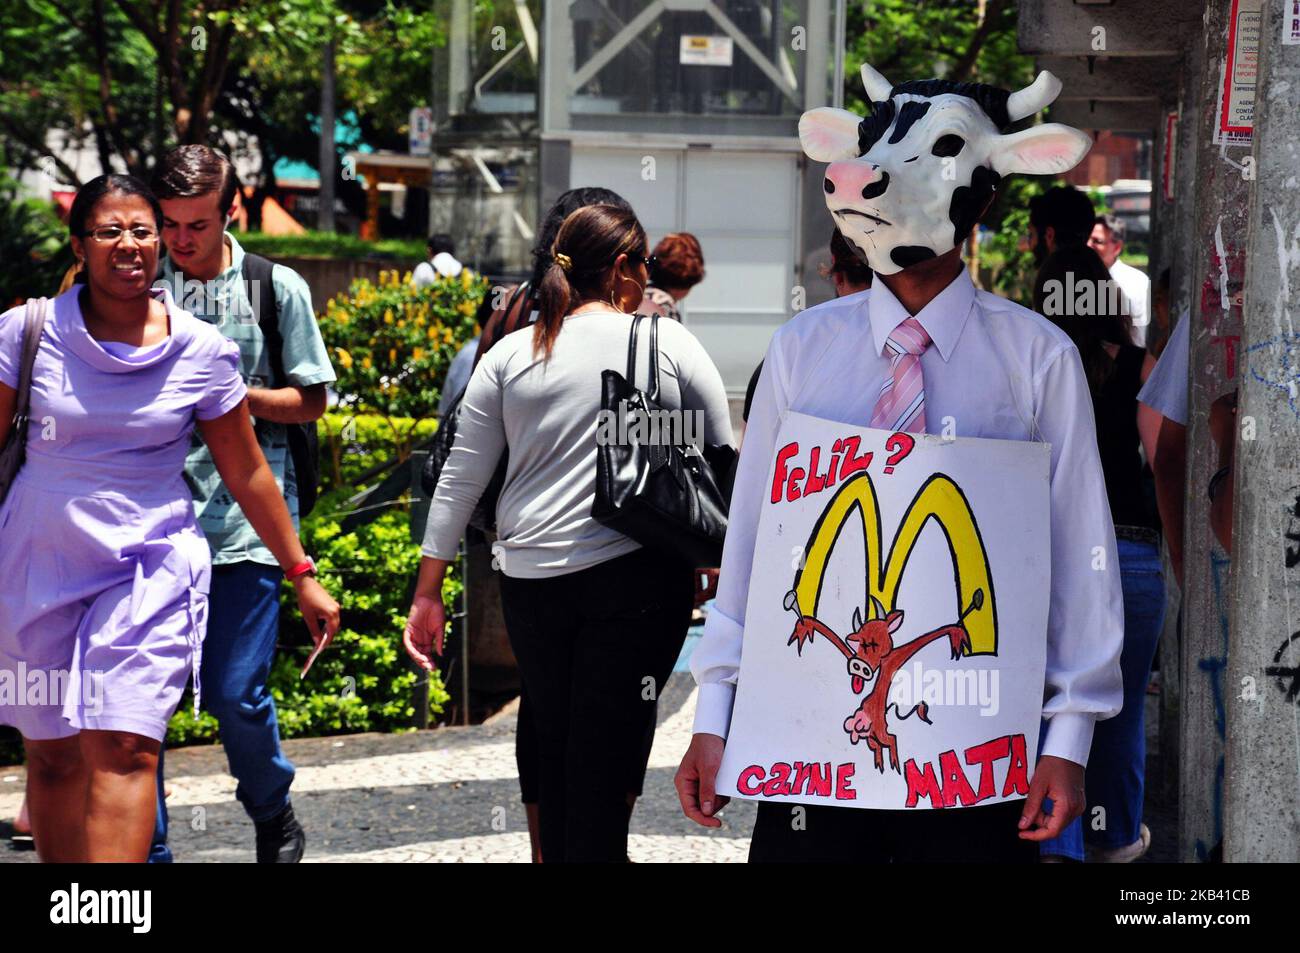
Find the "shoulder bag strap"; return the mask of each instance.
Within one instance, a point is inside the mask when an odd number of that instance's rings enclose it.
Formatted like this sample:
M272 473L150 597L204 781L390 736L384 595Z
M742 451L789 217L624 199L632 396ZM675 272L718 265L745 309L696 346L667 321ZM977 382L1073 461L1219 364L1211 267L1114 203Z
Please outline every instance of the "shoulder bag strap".
M650 340L648 392L648 396L651 401L657 402L659 397L660 379L658 338L658 322L660 317L658 313L650 315Z
M28 299L26 307L24 323L24 334L19 375L17 399L15 410L15 419L25 419L29 416L32 379L34 371L34 366L47 316L48 298Z
M634 388L636 387L636 361L638 328L643 316L635 313L631 325L629 339L626 378L629 384Z

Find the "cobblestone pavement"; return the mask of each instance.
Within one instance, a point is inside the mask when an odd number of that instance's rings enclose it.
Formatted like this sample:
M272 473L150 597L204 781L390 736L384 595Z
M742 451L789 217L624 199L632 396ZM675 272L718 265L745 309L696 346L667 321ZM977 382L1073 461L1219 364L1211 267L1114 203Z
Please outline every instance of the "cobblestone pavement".
M298 769L292 793L295 811L308 833L307 862L528 862L529 841L514 762L514 716L509 710L487 724L394 735L368 734L286 741L283 748ZM671 779L689 742L696 690L688 673L676 673L660 699L659 725L641 798L633 817L629 848L630 859L641 862L744 861L755 809L751 803L734 802L725 810L726 827L712 832L699 827L681 816ZM196 746L167 751L171 847L178 862L252 862L253 827L234 798L235 784L220 746ZM0 768L0 818L7 822L19 810L24 777L22 768ZM17 852L0 845L0 862L34 862L34 852Z
M514 760L514 716L509 710L483 725L392 735L368 734L286 741L284 748L298 768L293 792L295 810L308 832L308 862L528 862L529 842ZM755 812L753 803L733 801L724 812L724 828L708 831L682 817L671 780L689 741L696 691L688 673L677 672L660 699L659 725L642 796L633 817L629 848L630 859L640 862L744 862ZM234 796L235 781L227 774L224 754L220 746L196 746L167 752L171 845L179 862L252 862L254 831ZM1176 808L1157 802L1149 786L1146 819L1153 832L1153 847L1144 861L1175 860ZM19 809L24 778L22 768L0 768L0 833L7 837L9 821ZM0 847L0 862L35 862L35 854ZM1156 777L1156 738L1152 735L1148 777ZM1154 697L1148 697L1148 726L1155 724Z

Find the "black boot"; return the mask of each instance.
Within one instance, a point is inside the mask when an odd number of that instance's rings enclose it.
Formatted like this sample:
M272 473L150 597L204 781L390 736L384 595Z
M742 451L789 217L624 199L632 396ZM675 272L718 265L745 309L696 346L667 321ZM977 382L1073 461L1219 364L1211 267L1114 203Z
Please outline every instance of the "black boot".
M290 803L276 816L265 821L255 822L256 836L256 855L258 863L298 863L304 854L306 839L303 829L296 819Z

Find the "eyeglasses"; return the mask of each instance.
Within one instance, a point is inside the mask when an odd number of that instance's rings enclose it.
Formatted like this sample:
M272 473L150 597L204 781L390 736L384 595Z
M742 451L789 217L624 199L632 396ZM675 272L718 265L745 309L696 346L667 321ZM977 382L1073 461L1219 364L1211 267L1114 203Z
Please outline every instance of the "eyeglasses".
M86 233L95 241L102 244L112 244L120 241L127 231L137 243L143 245L149 245L158 241L160 235L156 229L145 226L135 226L127 229L114 225L108 225L91 229Z

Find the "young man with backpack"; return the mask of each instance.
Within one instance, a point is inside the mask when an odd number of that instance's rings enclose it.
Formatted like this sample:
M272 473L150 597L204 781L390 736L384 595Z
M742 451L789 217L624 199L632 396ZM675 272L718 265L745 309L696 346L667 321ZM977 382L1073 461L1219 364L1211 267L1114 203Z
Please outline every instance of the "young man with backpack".
M314 315L309 287L295 271L246 252L226 229L237 207L239 181L230 159L205 145L188 145L172 150L161 162L151 184L164 209L162 237L167 247L158 282L167 286L180 306L216 326L238 345L258 440L296 522L315 502L317 475L315 423L326 409L326 385L336 379ZM219 721L221 739L238 785L236 795L255 824L258 862L299 862L306 840L288 797L295 769L281 750L275 706L268 684L279 629L279 590L283 573L223 485L206 447L196 438L187 460L186 477L194 496L197 518L211 546L213 566L208 624L201 662L202 703ZM159 829L154 855L165 854L166 814L160 782Z

